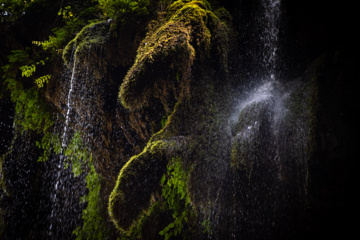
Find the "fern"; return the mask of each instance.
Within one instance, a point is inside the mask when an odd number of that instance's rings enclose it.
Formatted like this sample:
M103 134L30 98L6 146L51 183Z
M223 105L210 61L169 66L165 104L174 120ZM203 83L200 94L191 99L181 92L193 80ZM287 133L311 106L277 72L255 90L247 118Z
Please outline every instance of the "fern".
M35 78L35 83L37 84L39 88L43 87L43 86L45 82L48 83L49 79L50 81L51 75L45 75L41 77L40 77L36 79Z
M30 59L27 50L12 50L10 55L8 57L10 63L2 67L1 66L3 83L6 88L10 93L11 101L15 103L15 126L20 127L21 132L30 130L39 133L46 133L48 128L53 125L52 116L45 101L39 93L36 88L28 88L22 83L24 82L17 79L19 68L23 77L29 77L33 75L36 70L36 64L45 64L45 61L40 61L36 63Z
M42 46L44 42L38 41L32 41L32 44L39 46Z
M19 68L22 72L22 77L29 77L33 75L33 74L36 70L36 67L33 63L32 65L28 66L30 65L26 65L22 66Z
M164 229L159 232L160 235L164 236L166 240L170 239L173 236L181 235L184 228L190 219L194 214L192 210L191 205L190 199L187 190L187 174L184 170L181 164L180 159L174 159L168 166L167 170L167 174L164 174L161 180L162 188L162 195L165 201L167 209L174 211L172 214L174 221L169 224Z
M43 60L38 61L40 62L36 62L36 64L28 65L21 66L19 69L20 69L22 73L22 77L30 77L35 73L36 69L36 65L40 65L44 66L45 65L45 61ZM39 88L43 87L45 82L47 84L51 77L52 76L48 74L35 79L35 82ZM41 42L34 41L32 41L37 43L35 44L44 44ZM46 60L48 60L47 58Z
M10 64L21 63L19 64L24 63L28 60L29 56L28 52L29 48L26 48L26 50L11 50L11 54L8 57L9 62Z
M69 19L74 18L74 15L71 10L71 6L66 6L68 7L62 8L60 9L58 13L58 15L63 17L65 19Z
M67 147L64 153L66 157L64 161L64 167L66 168L70 166L70 163L72 167L72 171L75 177L77 177L81 174L83 169L83 165L89 161L90 157L90 153L87 151L82 139L79 131L76 131L74 135Z
M96 172L93 164L91 158L87 165L90 169L86 177L87 187L89 191L88 194L79 199L83 203L87 202L87 206L82 213L83 225L76 228L72 233L76 236L76 240L88 240L92 239L96 240L107 239L108 232L107 232L105 219L101 215L102 211L104 211L104 204L101 200L100 196L101 182L101 177Z
M44 162L47 161L52 151L56 153L54 154L60 154L61 152L61 143L59 135L55 133L48 132L43 136L41 141L36 141L36 146L39 148L44 150L44 151L43 155L39 157L38 161L40 162Z
M87 194L80 198L80 203L87 203L87 207L83 210L82 215L83 222L82 226L78 226L72 233L76 236L76 240L80 240L87 239L87 240L94 239L98 240L105 239L108 233L107 232L105 220L102 216L102 211L104 211L105 206L102 201L100 192L101 186L101 176L96 173L92 158L92 155L85 145L79 131L76 131L64 153L66 157L64 161L64 169L71 165L74 176L78 177L87 170L87 174L85 178L88 190Z
M51 35L49 36L49 40L43 41L32 41L32 44L42 47L42 49L46 51L47 50L52 50L57 53L60 54L62 53L63 49L57 49L57 48L60 44L61 40L58 38Z

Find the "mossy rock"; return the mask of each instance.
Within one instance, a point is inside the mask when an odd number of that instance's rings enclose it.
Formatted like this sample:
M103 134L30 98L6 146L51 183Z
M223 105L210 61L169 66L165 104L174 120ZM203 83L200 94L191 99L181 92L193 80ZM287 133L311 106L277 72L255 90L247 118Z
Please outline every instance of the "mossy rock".
M154 203L151 197L158 187L159 181L166 170L167 160L167 156L163 155L163 149L167 148L169 143L163 141L159 141L154 144L147 146L142 153L131 158L121 170L115 187L110 196L109 207L110 218L120 230L130 231L144 214L149 210L150 206Z
M70 67L69 65L72 60L72 56L75 61L82 55L89 50L91 46L99 46L103 45L106 41L108 37L110 29L110 23L105 21L98 22L92 23L86 26L77 34L75 38L68 43L63 52L63 60L66 66Z
M110 197L109 204L109 212L112 220L120 231L130 231L141 218L148 213L151 206L158 199L154 197L160 186L160 180L166 170L169 160L177 156L190 167L188 174L194 174L189 183L194 180L192 191L199 189L203 173L196 176L196 171L209 161L213 164L211 175L208 179L214 192L211 196L210 204L207 209L214 205L217 192L213 176L227 167L221 168L216 167L227 163L217 161L223 153L223 145L229 141L223 137L224 141L220 140L227 108L222 105L225 101L222 96L226 85L215 76L220 75L225 80L227 65L228 43L230 34L226 24L217 16L212 11L208 2L204 1L177 1L168 7L167 14L150 23L148 32L138 49L134 65L129 70L120 88L119 97L123 105L131 111L150 108L154 98L160 100L167 115L167 120L162 129L153 135L142 153L131 158L120 171L116 185ZM193 158L195 150L199 155L202 150L206 156L204 160ZM207 196L206 192L193 198L204 200ZM220 70L214 74L211 64L217 65ZM224 175L219 175L222 182ZM212 146L208 146L209 138Z
M218 38L224 38L222 44L226 45L228 36L221 30L227 30L226 24L219 19L211 10L209 4L205 1L177 1L169 6L166 16L156 21L149 25L149 32L138 48L137 55L134 65L128 72L120 89L119 98L124 106L131 109L139 108L147 104L147 99L152 95L160 98L160 95L166 95L171 88L178 99L189 94L192 67L193 67L195 59L199 60L210 57L211 42L220 32L224 35ZM226 46L222 46L222 50L226 49Z

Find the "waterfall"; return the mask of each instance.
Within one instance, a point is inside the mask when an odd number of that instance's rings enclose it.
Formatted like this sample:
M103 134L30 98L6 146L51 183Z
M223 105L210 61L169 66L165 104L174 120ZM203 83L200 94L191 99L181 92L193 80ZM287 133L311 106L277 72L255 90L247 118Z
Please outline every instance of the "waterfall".
M291 222L287 215L287 211L294 211L293 207L301 209L306 198L308 173L309 145L312 137L307 134L311 128L310 120L311 105L308 100L312 93L308 84L296 81L284 84L279 78L277 73L279 60L278 51L279 46L280 0L262 0L257 20L261 30L259 37L261 56L255 64L254 69L261 69L250 86L245 86L242 92L230 118L232 124L233 134L231 153L231 163L237 174L234 179L234 194L235 198L234 209L240 209L241 215L239 211L234 217L233 222L242 222L242 226L234 226L235 231L232 235L235 240L238 235L248 235L252 239L261 239L265 236L274 234L285 224ZM243 184L243 188L238 188L238 184Z
M66 98L65 122L58 128L62 127L61 144L61 153L51 161L53 161L54 169L49 169L49 171L55 172L55 176L53 179L53 189L50 197L51 203L50 225L48 231L48 236L54 238L69 238L79 219L82 208L79 204L79 197L84 194L83 177L78 179L74 177L71 168L71 162L66 170L64 162L66 161L65 151L69 143L69 136L71 132L69 128L70 124L74 100L74 89L76 85L76 81L78 62L75 55L76 46L74 46L72 50L71 59L72 68L65 73L65 79L69 82L68 86L69 86L67 93L65 94ZM70 219L75 217L75 219Z
M78 155L88 151L94 143L93 135L100 131L101 127L98 123L102 123L96 116L97 111L101 111L102 107L98 102L102 102L98 96L104 96L103 88L93 77L95 71L100 71L99 67L92 68L91 63L92 54L96 53L97 49L91 46L95 43L102 43L108 36L107 28L108 24L100 24L89 25L86 31L82 31L84 42L79 43L74 42L71 52L69 51L68 67L64 78L68 87L63 89L63 102L66 103L64 113L64 120L58 128L62 132L61 139L61 152L56 161L54 168L56 175L53 179L54 183L51 198L52 207L48 232L49 237L58 238L70 239L74 236L73 231L78 227L82 227L82 212L87 203L83 200L80 204L80 197L84 197L87 193L86 183L85 178L89 159L83 155L80 158ZM62 236L66 233L67 237Z
M242 38L240 44L242 54L239 57L242 65L240 70L242 74L245 74L248 82L252 84L252 87L261 81L278 80L278 72L280 65L279 51L280 47L280 41L279 37L281 26L281 0L259 0L255 5L254 3L252 8L247 10L249 16L245 16L244 22L240 26L241 36Z
M54 192L51 198L51 201L53 206L51 212L50 218L52 219L54 216L58 199L59 189L59 185L62 185L61 178L61 174L63 171L64 152L64 148L66 148L67 144L68 137L67 135L69 123L69 118L71 110L71 95L73 90L76 66L76 62L75 58L73 57L73 65L71 73L69 90L67 96L66 113L65 118L65 122L63 130L63 134L61 140L62 141L61 146L61 151L58 162L56 165L56 175L54 187ZM53 227L53 223L51 223L49 228L50 232L50 236ZM76 48L74 45L72 52L72 56L73 56Z
M251 50L254 51L261 51L260 58L254 64L253 69L261 69L260 72L255 75L260 79L254 79L250 89L245 86L245 91L237 102L238 102L236 109L230 118L230 122L237 121L240 111L247 105L263 100L271 95L274 85L277 80L277 65L279 61L278 56L278 51L281 7L281 0L261 0L261 4L260 4L256 19L260 32L258 32L258 40L261 45L256 49Z
M276 80L276 71L278 59L278 47L279 29L279 25L281 5L281 0L262 0L261 3L262 13L260 16L260 20L262 24L262 33L260 37L263 45L262 63L265 69L265 78L271 80Z
M67 97L67 106L66 104L67 109L65 119L65 123L63 131L62 142L62 146L63 148L66 147L67 143L67 129L68 129L70 113L72 108L71 100L71 96L73 91L74 85L74 80L76 72L76 58L74 58L73 61L73 65L71 73L70 84L70 85ZM73 49L73 53L75 52L76 46L74 46Z

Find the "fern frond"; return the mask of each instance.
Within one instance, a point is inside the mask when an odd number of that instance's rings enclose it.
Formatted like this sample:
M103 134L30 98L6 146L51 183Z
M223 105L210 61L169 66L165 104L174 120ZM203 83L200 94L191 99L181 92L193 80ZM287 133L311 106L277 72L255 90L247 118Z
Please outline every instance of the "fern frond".
M32 41L32 44L39 46L42 46L44 43L45 42L37 41Z
M31 64L33 65L28 66L30 65L25 65L19 68L22 72L22 77L28 77L32 76L32 74L36 71L36 67L35 64Z
M39 88L43 87L44 83L48 83L49 79L50 81L51 75L45 75L40 77L36 79L35 78L35 83L37 84Z

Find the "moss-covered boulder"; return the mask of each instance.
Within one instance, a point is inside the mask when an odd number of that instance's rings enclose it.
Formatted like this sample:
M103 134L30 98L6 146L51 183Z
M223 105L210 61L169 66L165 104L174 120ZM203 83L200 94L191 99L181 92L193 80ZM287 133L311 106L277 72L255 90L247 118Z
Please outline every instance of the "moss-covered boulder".
M130 230L138 220L158 198L156 193L160 188L160 180L165 172L169 160L179 156L187 167L190 176L187 184L190 198L193 204L199 209L207 210L216 204L219 193L216 184L224 180L224 176L221 171L226 172L226 163L217 159L224 154L224 145L227 141L223 136L228 108L223 105L229 100L223 96L229 89L229 81L225 84L228 74L229 49L231 42L229 16L225 10L218 11L219 17L211 8L207 1L177 1L168 7L166 13L148 25L148 34L140 44L134 64L128 72L120 88L119 97L123 105L133 111L140 108L155 108L154 102L159 101L167 116L167 120L162 130L153 135L142 153L131 158L120 172L117 183L110 197L109 210L112 219L120 230ZM198 171L207 164L211 165L207 174ZM202 184L209 184L207 189L201 188ZM205 202L211 202L207 207Z
M110 28L110 22L104 21L92 23L86 26L77 34L75 38L68 43L63 52L63 59L65 64L71 69L70 63L75 59L78 61L80 57L86 57L86 53L91 50L91 46L94 47L104 45L107 40L108 40Z
M67 132L69 140L75 131L81 132L85 144L92 154L97 172L103 176L104 182L103 188L107 199L110 190L116 182L118 172L130 157L141 152L146 142L151 136L152 132L158 131L161 125L159 121L164 113L160 112L155 114L149 110L143 109L129 113L130 112L119 104L116 97L121 81L134 58L138 44L144 36L144 31L138 29L146 23L136 22L138 28L133 28L134 20L129 20L123 24L121 28L111 31L112 21L103 21L92 23L84 27L68 44L64 50L63 57L66 67L65 72L55 77L49 85L46 93L48 98L57 108L61 113L58 120L63 122L69 113Z
M161 99L164 105L167 105L166 100L167 95L172 94L177 100L189 94L190 82L192 77L191 74L195 59L200 60L209 58L212 51L220 50L219 55L223 57L221 66L226 67L229 35L227 25L222 21L212 12L209 4L205 1L177 1L168 7L166 15L151 23L147 35L138 48L137 56L134 64L128 72L120 88L119 97L124 106L131 109L135 109L147 104L147 100L151 95ZM217 44L215 49L216 39L220 39L222 44ZM211 49L212 44L214 49Z

